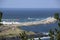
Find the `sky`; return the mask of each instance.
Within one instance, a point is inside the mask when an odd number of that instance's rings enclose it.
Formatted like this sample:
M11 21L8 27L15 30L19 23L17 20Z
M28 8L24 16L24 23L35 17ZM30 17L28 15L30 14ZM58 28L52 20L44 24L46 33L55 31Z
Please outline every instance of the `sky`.
M59 6L60 3L60 0L0 0L0 8L60 8L60 4Z

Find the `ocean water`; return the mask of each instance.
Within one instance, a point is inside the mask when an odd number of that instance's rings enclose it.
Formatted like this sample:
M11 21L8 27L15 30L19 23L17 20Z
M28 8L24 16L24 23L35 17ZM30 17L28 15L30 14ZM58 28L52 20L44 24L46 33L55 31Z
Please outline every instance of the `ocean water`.
M2 9L1 7L0 11L4 12L3 13L3 18L12 19L10 18L19 19L25 19L29 17L34 18L45 18L51 16L55 15L54 14L54 13L58 13L56 12L60 13L60 9L55 8L57 9L52 8L54 9L50 8L19 8L21 9L17 8L4 8Z
M56 8L2 8L4 9L0 8L0 11L4 12L3 13L3 19L10 19L8 20L2 20L5 21L12 21L25 22L35 21L42 20L48 17L53 17L54 15L54 13L59 13L60 15L60 9ZM49 29L53 29L54 31L54 28L58 28L56 27L58 26L56 22L55 23L47 24L38 25L32 26L23 26L18 28L28 31L39 32L39 33L42 32L49 32Z

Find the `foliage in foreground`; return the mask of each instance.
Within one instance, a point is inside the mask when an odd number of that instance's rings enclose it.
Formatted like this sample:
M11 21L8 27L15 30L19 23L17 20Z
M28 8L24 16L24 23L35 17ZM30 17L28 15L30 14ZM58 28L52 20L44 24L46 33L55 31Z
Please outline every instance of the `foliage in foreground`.
M21 40L27 40L28 38L26 33L25 32L25 31L21 33L20 36Z
M1 11L0 13L0 21L1 22L2 17L3 13ZM1 26L2 25L4 25L0 23L0 25Z
M0 13L0 23L2 18L3 13L1 11Z
M30 39L31 40L35 40L33 36L30 38L29 39L25 31L21 33L20 32L20 36L19 34L21 40L26 40ZM40 37L37 39L41 40Z
M58 24L58 28L55 28L53 31L52 28L49 32L49 36L51 37L50 40L60 40L60 22L59 13L55 13L54 18L57 19Z

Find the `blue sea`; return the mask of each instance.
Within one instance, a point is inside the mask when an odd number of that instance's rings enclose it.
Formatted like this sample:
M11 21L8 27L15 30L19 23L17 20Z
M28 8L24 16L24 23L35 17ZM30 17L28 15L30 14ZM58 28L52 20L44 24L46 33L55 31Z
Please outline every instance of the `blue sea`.
M53 17L55 13L59 13L60 15L60 9L58 8L0 8L0 11L4 12L3 13L3 19L13 19L11 20L4 20L7 21L14 21L23 22L34 21L41 20L45 19L49 17ZM56 27L58 26L56 22L54 23L48 24L46 24L42 25L44 24L40 25L30 26L24 26L18 28L28 31L31 31L39 33L42 32L49 32L50 29L58 28ZM16 19L18 20L13 20Z

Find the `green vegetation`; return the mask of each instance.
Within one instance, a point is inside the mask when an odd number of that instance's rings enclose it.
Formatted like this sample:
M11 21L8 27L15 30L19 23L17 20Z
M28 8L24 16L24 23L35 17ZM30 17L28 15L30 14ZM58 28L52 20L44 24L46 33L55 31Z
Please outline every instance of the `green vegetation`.
M59 18L59 13L55 13L54 16L54 18L58 20Z
M21 33L20 34L19 36L21 40L26 40L30 39L31 40L35 40L33 35L32 37L31 35L31 38L28 38L28 37L25 31ZM40 37L37 39L41 40Z
M0 23L2 18L3 13L1 11L0 13ZM2 25L1 22L0 25Z
M49 35L51 37L50 40L54 40L54 35L53 37L54 33L50 28Z
M21 40L28 40L27 33L26 35L25 31L21 33L20 32L20 36Z
M0 23L2 18L3 13L1 11L0 13Z
M49 36L51 37L50 40L60 40L60 21L59 14L57 13L55 13L54 18L57 19L58 25L59 28L55 28L54 32L52 29L49 31Z

